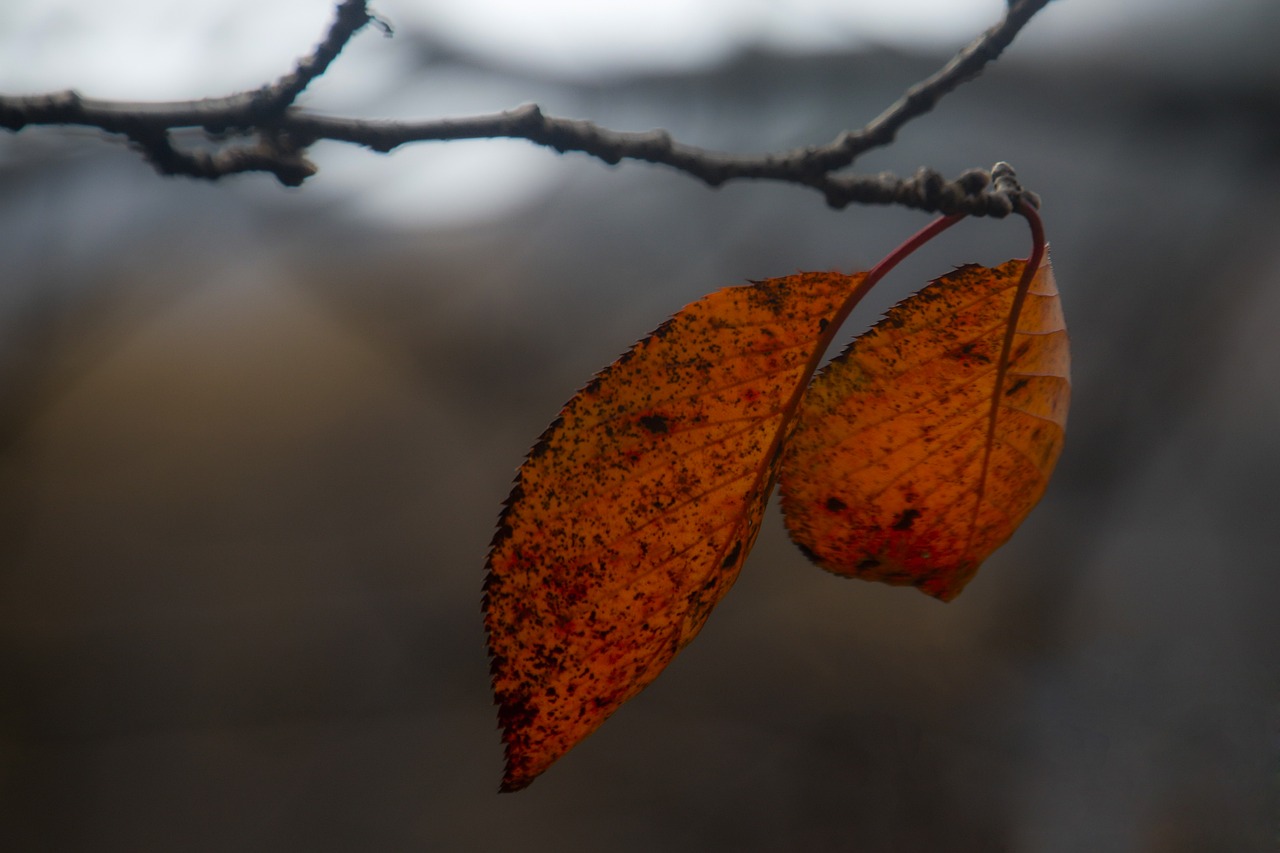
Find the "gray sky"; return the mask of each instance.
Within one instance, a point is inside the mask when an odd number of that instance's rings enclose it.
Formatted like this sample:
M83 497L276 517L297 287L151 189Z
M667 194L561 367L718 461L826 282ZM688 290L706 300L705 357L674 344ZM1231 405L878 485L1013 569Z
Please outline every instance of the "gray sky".
M931 48L959 46L998 19L1005 0L722 0L648 0L644 3L601 3L584 0L468 0L380 0L373 9L394 24L430 28L452 41L531 69L579 75L642 69L694 67L711 63L742 44L763 44L801 51L872 42ZM332 14L332 0L192 0L183 4L164 0L7 0L0 12L0 90L19 92L73 87L102 98L193 98L259 83L316 41ZM1104 40L1159 18L1165 21L1203 5L1193 0L1057 0L1034 21L1014 48L1046 50Z

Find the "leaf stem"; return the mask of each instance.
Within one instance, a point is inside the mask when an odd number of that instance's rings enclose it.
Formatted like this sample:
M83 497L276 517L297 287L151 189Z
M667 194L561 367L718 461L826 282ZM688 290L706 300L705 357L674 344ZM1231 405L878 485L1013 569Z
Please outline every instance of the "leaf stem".
M801 401L817 368L838 332L856 305L878 282L903 260L935 237L966 217L967 213L957 213L939 217L910 237L882 259L853 286L845 300L823 330L794 392L782 410L782 427L774 437L773 442L765 458L769 460L759 473L768 478L764 487L766 495L772 490L777 474L777 463L780 449L789 436Z
M937 236L966 217L964 212L939 217L907 239L882 259L858 281L825 328L793 395L783 410L783 424L791 422L798 408L804 393L830 345L852 311L865 295L886 275L906 258ZM784 437L780 431L770 452L771 459Z
M1036 209L1025 200L1020 200L1015 212L1027 220L1031 232L1033 243L1032 255L1027 258L1027 266L1037 269L1046 249L1043 224Z
M826 331L826 338L815 352L815 360L811 367L810 374L853 309L870 290L902 261L936 237L966 217L965 212L938 217L906 240L887 255L868 271L862 281L854 288L849 297L834 316Z
M938 218L905 241L879 262L867 273L867 289L875 284L903 260L953 225L965 218L966 214L958 213Z
M977 528L977 520L985 494L996 431L1001 396L1008 370L1019 318L1031 284L1040 268L1046 252L1043 224L1035 208L1024 200L1019 200L1014 212L1026 219L1031 232L1032 247L1021 274L1010 310L997 367L988 417L987 432L972 520L969 526L969 542L966 546L966 551L970 550Z

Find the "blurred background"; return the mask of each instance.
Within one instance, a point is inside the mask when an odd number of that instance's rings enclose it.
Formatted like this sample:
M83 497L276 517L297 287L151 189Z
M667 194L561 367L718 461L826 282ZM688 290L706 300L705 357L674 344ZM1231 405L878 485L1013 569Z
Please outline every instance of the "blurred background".
M857 168L955 173L1007 158L1040 194L1074 346L1074 398L1065 452L1045 501L955 603L827 575L803 560L773 510L735 589L663 676L522 794L497 796L501 759L479 613L483 556L520 458L564 401L598 369L688 301L724 285L811 269L863 270L928 220L922 213L861 207L836 213L802 188L744 183L713 191L673 171L630 162L615 167L510 141L422 144L385 156L331 143L314 147L319 174L295 191L251 175L212 185L156 176L124 142L84 130L36 128L0 135L0 848L7 850L882 851L1272 851L1280 839L1280 427L1280 215L1280 7L1269 0L1058 0L1037 16L1002 59ZM870 119L1001 15L1002 2L656 0L643 4L380 1L395 38L364 30L303 101L321 112L406 118L482 113L536 100L547 111L633 131L663 126L688 143L752 153L823 142ZM319 39L333 13L328 2L8 0L0 11L0 91L17 95L73 86L89 96L135 99L216 96L273 80ZM1022 223L971 220L947 233L885 282L848 332L931 278L965 262L997 263L1028 251Z

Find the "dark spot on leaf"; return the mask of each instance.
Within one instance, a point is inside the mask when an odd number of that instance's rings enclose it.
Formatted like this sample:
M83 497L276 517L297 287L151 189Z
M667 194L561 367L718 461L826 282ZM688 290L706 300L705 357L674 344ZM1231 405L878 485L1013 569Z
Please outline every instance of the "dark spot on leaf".
M663 339L672 331L673 321L672 319L668 319L661 324L652 332L651 336L659 339Z
M910 508L903 511L897 518L892 525L892 529L900 531L910 530L914 522L921 514L918 509Z
M835 512L839 512L847 508L847 504L837 497L833 496L828 498L825 504L828 511Z
M667 433L669 429L669 424L667 418L661 415L654 414L641 417L639 420L640 425L650 432L656 434L663 433Z
M1005 390L1004 395L1009 396L1015 393L1023 388L1027 385L1029 380L1025 378L1021 378L1014 382Z
M532 703L527 695L519 695L509 692L505 692L498 697L499 703L499 722L502 728L509 733L523 729L529 725L535 720L537 713L537 705Z
M775 314L780 314L785 307L788 292L786 279L770 279L762 282L756 282L750 287L749 298L753 306L766 308Z
M980 363L990 363L991 359L988 355L978 349L976 341L970 341L959 348L956 352L955 358L962 360L970 359Z
M739 539L731 550L722 561L721 568L725 569L735 564L742 549L742 543Z
M820 318L818 323L818 327L819 333L825 332L825 331L829 325L829 320L826 318Z
M869 557L860 561L857 565L857 569L864 570L874 568L879 566L882 562L877 558Z

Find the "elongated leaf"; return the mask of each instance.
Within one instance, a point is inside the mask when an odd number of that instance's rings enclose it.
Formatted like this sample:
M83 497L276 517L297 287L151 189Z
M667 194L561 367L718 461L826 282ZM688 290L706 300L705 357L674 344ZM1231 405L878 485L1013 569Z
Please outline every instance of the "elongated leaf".
M678 650L696 636L714 605L734 581L755 537L776 470L783 433L790 426L799 397L832 333L859 294L863 276L806 273L718 291L682 310L596 377L568 403L528 455L502 516L488 560L485 607L494 688L508 758L503 790L519 790L658 675Z
M783 511L792 538L817 564L839 574L914 586L945 601L954 598L975 573L980 563L1009 537L1042 496L1062 445L1069 398L1069 342L1047 254L1022 303L1004 364L1005 340L1025 262L1014 260L994 269L968 265L937 281L891 310L873 329L859 338L813 381L801 405L797 427L786 449L780 480Z

